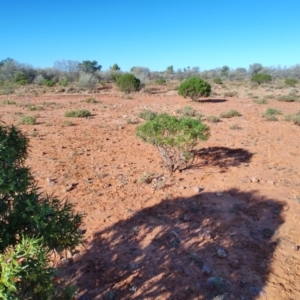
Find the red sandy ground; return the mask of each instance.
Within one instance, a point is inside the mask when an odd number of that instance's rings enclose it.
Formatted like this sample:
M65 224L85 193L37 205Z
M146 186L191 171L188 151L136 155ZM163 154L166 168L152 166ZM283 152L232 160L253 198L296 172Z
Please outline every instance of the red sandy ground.
M171 92L153 94L137 93L128 97L113 91L91 95L99 102L92 104L81 102L89 95L0 96L4 99L15 101L17 105L1 105L2 122L18 124L19 112L28 115L39 114L36 125L20 125L21 130L29 135L31 148L28 162L40 187L44 191L76 204L76 210L87 213L82 228L85 232L86 246L78 248L78 252L61 266L61 276L79 287L79 299L214 299L246 299L292 300L300 299L300 240L299 232L300 206L300 126L282 120L285 114L296 114L300 109L300 102L286 103L270 99L268 105L259 105L246 98L226 98L218 97L196 103L178 96ZM158 152L150 145L144 143L135 137L136 124L127 124L127 119L144 121L138 118L138 113L146 109L173 114L183 106L190 106L205 115L218 115L231 109L237 109L243 116L222 120L218 123L206 123L212 128L209 140L198 144L198 155L191 168L170 175L163 165ZM66 126L64 113L71 109L89 109L94 116L87 119L71 119L75 126ZM283 113L277 122L266 121L261 115L269 107L280 109ZM208 277L222 277L222 281L218 286L207 283ZM26 104L43 106L43 110L37 112L27 111ZM140 183L143 173L153 174L151 183ZM209 266L211 270L209 276L203 273L203 266ZM219 248L225 249L226 257L218 257ZM241 129L231 129L236 123Z

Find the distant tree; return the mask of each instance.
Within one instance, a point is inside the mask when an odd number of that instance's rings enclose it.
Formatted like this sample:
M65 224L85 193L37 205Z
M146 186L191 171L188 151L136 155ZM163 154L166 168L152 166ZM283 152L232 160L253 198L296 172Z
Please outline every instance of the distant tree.
M228 77L229 70L230 70L228 66L227 67L226 65L222 67L221 72L221 76L226 77Z
M14 60L13 59L8 57L9 58L4 59L0 61L0 67L1 67L8 62L13 62Z
M137 91L140 85L140 80L133 75L133 74L128 73L118 77L116 83L120 90L124 92L129 93L135 91Z
M118 71L122 69L118 66L119 65L115 63L115 64L110 67L110 70L114 71Z
M251 65L249 65L249 71L251 75L257 74L259 72L263 69L263 66L259 63L255 63Z
M64 60L59 60L54 62L53 67L53 68L62 72L72 73L77 72L78 72L79 68L78 69L79 61L69 60L62 59Z
M211 91L211 87L207 82L202 79L198 77L190 77L190 78L186 80L182 83L181 84L178 89L178 94L184 97L189 97L194 101L198 100L199 97L206 97L210 95Z
M271 75L267 74L259 73L257 73L253 75L252 74L251 81L256 82L259 84L264 83L271 82L272 80L272 79Z
M97 71L100 71L102 67L101 65L98 65L98 62L94 60L94 61L85 60L78 64L78 67L81 72L93 74L94 73Z
M174 74L174 68L172 65L167 67L165 72L169 74Z

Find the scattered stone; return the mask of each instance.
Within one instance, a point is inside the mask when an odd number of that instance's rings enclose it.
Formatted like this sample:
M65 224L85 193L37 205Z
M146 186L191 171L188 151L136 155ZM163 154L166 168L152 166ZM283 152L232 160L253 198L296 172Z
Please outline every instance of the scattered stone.
M250 291L253 295L260 296L264 296L265 294L265 292L261 289L263 288L257 287L252 286L251 288L250 286Z
M216 195L220 197L224 196L223 195L223 192L217 192Z
M245 166L249 166L249 164L248 163L244 163Z
M211 269L208 265L204 265L202 269L202 273L205 275L209 275L211 273Z
M222 278L218 276L214 277L210 277L207 279L206 284L207 288L211 290L215 288L220 291L221 290L225 287L225 283L224 283Z
M252 183L258 183L260 180L256 177L252 177L251 180Z
M191 220L191 218L189 214L185 214L183 218L184 221L186 222L190 222Z
M65 187L65 191L68 192L74 189L78 184L79 183L74 183L76 182L69 184Z
M271 185L275 185L275 182L270 180L266 182Z
M299 251L300 250L300 246L296 245L294 246L293 247L294 252L295 251Z
M69 263L69 259L67 258L62 258L61 260L61 264L64 265L70 264Z
M222 248L217 248L216 251L217 249L217 254L219 258L226 258L227 256L227 255L224 249Z
M198 186L200 187L194 187L194 189L195 193L199 193L203 191L204 189L205 188Z

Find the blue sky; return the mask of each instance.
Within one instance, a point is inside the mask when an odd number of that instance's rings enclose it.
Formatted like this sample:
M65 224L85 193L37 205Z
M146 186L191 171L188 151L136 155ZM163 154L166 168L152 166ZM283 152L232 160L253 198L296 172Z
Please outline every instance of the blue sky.
M97 60L104 70L116 63L125 71L134 66L144 66L153 70L162 71L172 64L175 70L179 68L199 66L202 71L227 65L231 68L242 67L248 68L249 64L260 63L266 66L291 66L300 63L300 0L278 0L274 1L262 0L172 0L109 0L54 0L50 1L40 0L1 0L0 6L1 12L0 24L1 32L0 60L9 57L21 62L30 64L35 67L52 67L54 61L64 59L79 60Z

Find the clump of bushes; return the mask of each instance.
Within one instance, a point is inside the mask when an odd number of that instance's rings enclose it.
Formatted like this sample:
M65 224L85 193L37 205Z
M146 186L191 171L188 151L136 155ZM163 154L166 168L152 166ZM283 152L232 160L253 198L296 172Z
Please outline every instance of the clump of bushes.
M128 93L133 92L138 90L140 85L140 80L133 75L133 74L128 73L118 77L116 83L119 89L124 92Z
M84 118L92 116L92 113L88 110L73 110L66 112L64 116L67 117Z
M160 85L165 85L166 84L166 80L163 78L159 78L155 80L154 83Z
M217 84L222 84L223 83L221 78L219 77L217 77L213 79L213 82Z
M20 119L19 124L30 125L35 125L36 123L36 117L32 116L21 115Z
M271 75L262 73L257 73L253 75L252 74L251 81L254 82L255 82L259 84L271 82L272 80L272 79Z
M78 86L82 88L93 88L97 85L98 81L98 79L91 73L80 73L79 79L78 82Z
M42 195L34 180L29 168L25 166L25 161L28 155L28 139L21 131L14 126L5 126L0 124L0 184L1 206L0 253L0 299L43 299L47 300L56 299L62 299L71 300L75 294L75 288L70 286L64 286L56 281L58 274L50 260L50 254L54 251L72 250L82 242L82 234L77 230L82 221L82 214L75 213L73 205L67 202L62 202L52 196Z
M285 116L285 121L293 122L295 125L299 125L300 127L300 110L298 113L294 115L290 114Z
M257 99L253 100L254 103L259 104L268 104L268 100L264 98L260 98L262 99Z
M97 100L95 98L91 97L89 98L87 98L83 100L84 102L89 103L97 103Z
M299 101L300 99L297 95L293 94L289 94L285 95L280 95L276 97L276 100L284 102L290 102Z
M222 118L227 118L238 117L242 115L236 110L230 110L230 111L223 113L219 116Z
M55 84L55 82L51 80L47 79L46 78L43 82L43 85L49 87L53 87Z
M193 101L195 101L199 99L199 97L207 97L210 95L211 91L211 87L209 83L198 77L192 77L182 82L178 88L178 94L186 98L186 97L190 97Z
M136 135L144 141L153 145L159 152L163 160L170 172L174 172L176 169L181 170L187 167L188 164L192 162L194 157L193 153L193 149L199 140L206 140L209 135L209 127L197 120L187 117L181 117L179 118L163 113L151 120L137 127L136 131Z
M182 108L176 110L176 114L177 113L183 116L192 116L190 117L196 116L196 112L193 108L189 106L186 106Z
M211 123L216 123L220 122L220 118L216 116L212 115L208 116L207 115L206 120Z
M298 80L294 78L287 78L286 77L285 82L286 85L294 87L298 82Z

